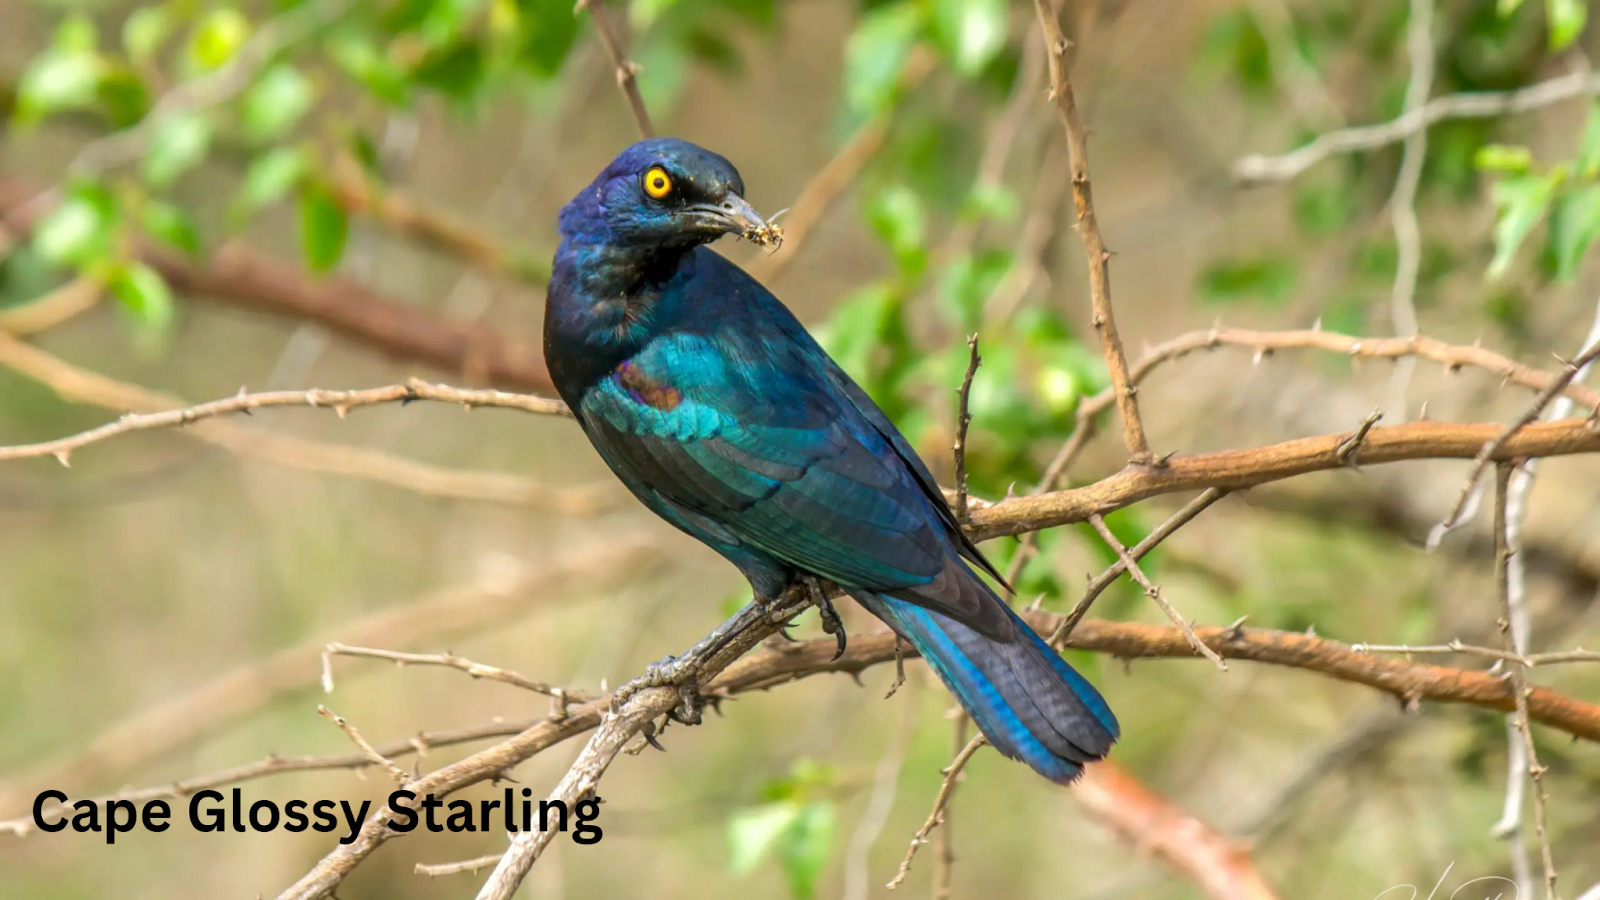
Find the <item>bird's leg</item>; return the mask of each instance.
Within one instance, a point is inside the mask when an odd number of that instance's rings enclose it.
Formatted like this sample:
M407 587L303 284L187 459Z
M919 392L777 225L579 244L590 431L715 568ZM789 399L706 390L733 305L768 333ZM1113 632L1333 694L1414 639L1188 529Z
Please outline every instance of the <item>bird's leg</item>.
M810 592L812 603L817 606L824 632L835 636L837 645L833 660L841 658L847 648L847 635L842 621L835 609L822 582L811 576L803 576L807 587Z
M700 720L700 710L704 703L698 689L698 678L703 665L728 645L732 639L748 628L764 620L769 614L770 602L758 598L715 629L682 656L668 656L648 666L644 674L619 687L613 694L612 707L619 707L640 690L657 687L677 687L683 702L669 714L684 724L697 724Z

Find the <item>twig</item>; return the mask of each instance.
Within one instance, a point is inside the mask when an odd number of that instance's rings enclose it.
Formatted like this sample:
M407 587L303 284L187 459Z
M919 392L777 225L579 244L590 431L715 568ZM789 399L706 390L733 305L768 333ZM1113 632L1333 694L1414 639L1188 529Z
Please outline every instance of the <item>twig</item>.
M325 706L318 705L318 713L332 722L343 731L346 735L372 763L384 769L397 784L404 786L408 781L408 777L404 771L365 740L357 728L343 717L334 713Z
M974 333L967 338L969 360L965 375L958 391L956 434L953 446L956 488L954 511L957 522L965 524L969 519L968 471L966 457L968 429L971 423L969 400L974 378L982 360L979 350L978 334Z
M1515 708L1514 718L1516 729L1521 735L1527 760L1526 774L1532 779L1536 835L1540 843L1546 900L1556 900L1557 876L1547 831L1546 812L1547 797L1543 782L1544 768L1540 765L1531 732L1528 701L1529 690L1524 667L1517 661L1509 666L1509 680L1513 689ZM1505 645L1508 652L1519 655L1525 652L1525 647L1519 645L1517 632L1512 625L1515 614L1512 603L1508 571L1514 549L1509 542L1506 501L1514 463L1502 462L1497 466L1495 513L1496 557L1495 576L1505 624Z
M1212 487L1192 500L1151 532L1127 553L1132 560L1141 559L1172 534L1226 494L1223 490ZM1048 643L1058 648L1067 639L1098 597L1128 566L1119 555L1119 560L1090 582L1084 595L1050 636Z
M1092 323L1100 336L1123 424L1125 442L1132 464L1149 467L1156 462L1149 449L1111 304L1108 264L1111 254L1107 249L1095 215L1088 172L1087 133L1080 118L1068 75L1066 55L1069 44L1048 4L1043 0L1033 0L1046 46L1051 88L1050 97L1058 107L1066 134L1077 225L1086 253L1093 309Z
M1070 788L1075 798L1141 852L1150 853L1203 890L1213 900L1277 900L1279 895L1257 868L1247 843L1231 840L1148 787L1113 761L1103 760L1085 767L1084 776Z
M575 12L587 10L605 47L615 66L617 83L628 102L636 128L643 139L655 136L655 129L638 89L636 78L640 68L628 58L621 39L613 24L605 7L604 0L578 0Z
M1221 656L1200 640L1189 623L1162 595L1159 588L1150 581L1129 551L1108 527L1100 514L1090 516L1089 522L1118 557L1128 574L1139 584L1146 594L1174 623L1199 654L1213 661L1221 671L1226 671L1227 667Z
M63 466L70 466L70 454L84 446L133 432L172 427L179 427L223 415L249 412L255 409L292 406L330 409L342 417L352 409L373 405L427 400L460 404L467 408L480 407L510 408L543 415L571 416L565 404L555 399L491 390L470 390L435 384L414 378L404 383L375 388L341 391L319 389L254 393L241 392L233 397L179 409L152 413L124 415L121 419L69 437L28 445L0 447L0 461L34 457L54 456Z
M1501 455L1509 442L1520 432L1539 419L1545 408L1592 362L1600 355L1600 343L1596 343L1574 360L1541 391L1534 403L1519 419L1508 426L1483 446L1475 456L1473 466L1450 513L1435 527L1428 540L1429 549L1436 547L1441 539L1459 523L1480 476L1492 460L1501 460L1505 458Z
M927 841L929 834L943 822L947 806L961 772L975 753L988 742L980 735L971 739L943 772L943 779L930 814L913 835L905 855L895 876L885 886L893 890L905 881L917 852Z
M1397 248L1396 270L1391 293L1391 318L1396 334L1404 338L1414 337L1418 331L1418 320L1414 302L1422 254L1421 237L1416 208L1416 200L1427 149L1427 130L1419 129L1406 136L1400 168L1389 202L1391 222ZM1411 69L1403 106L1408 113L1414 113L1426 106L1434 75L1435 49L1431 31L1434 15L1433 0L1410 0L1407 30L1407 46ZM1400 360L1393 375L1389 406L1403 418L1407 418L1407 393L1415 365L1414 358Z
M498 863L502 855L497 853L459 862L440 864L429 864L417 863L414 868L415 874L431 877L437 877L458 874L472 874L494 866Z
M332 656L346 656L390 661L402 668L409 665L439 666L460 670L475 679L494 680L556 699L560 705L557 714L564 714L567 704L587 702L594 698L584 693L530 679L516 672L462 658L450 652L439 654L421 654L347 645L339 642L330 642L325 647L322 654L325 691L332 691L331 665Z
M951 819L954 788L944 800L944 812L941 818L941 825L935 837L936 849L930 888L930 900L950 900L955 860L954 845L954 835ZM953 758L959 758L969 741L967 733L971 717L958 708L952 726L952 748ZM959 774L959 768L951 776L952 780Z
M1459 640L1453 640L1447 643L1430 645L1384 644L1357 644L1352 647L1359 652L1382 653L1393 653L1407 656L1418 655L1472 655L1500 661L1511 662L1530 668L1539 666L1572 663L1600 662L1600 651L1591 651L1578 648L1574 650L1535 654L1525 654L1489 647L1469 645Z
M371 481L430 496L529 507L574 516L588 516L611 508L622 497L606 488L556 488L510 474L456 470L401 458L374 449L336 445L255 429L246 429L225 422L203 422L183 432L240 456L298 470ZM118 411L151 412L185 409L191 405L186 401L75 366L38 349L0 334L0 364L50 387L60 398Z
M1371 430L1383 416L1382 412L1376 409L1362 421L1354 433L1336 448L1335 457L1343 465L1354 468L1358 466L1359 460L1359 452Z
M1442 121L1463 118L1489 118L1529 111L1587 95L1600 94L1600 74L1578 71L1514 91L1500 92L1463 93L1436 98L1419 109L1409 111L1387 122L1325 133L1295 151L1279 156L1252 155L1239 159L1234 165L1234 177L1245 184L1290 180L1331 155L1377 149L1402 141L1410 135Z

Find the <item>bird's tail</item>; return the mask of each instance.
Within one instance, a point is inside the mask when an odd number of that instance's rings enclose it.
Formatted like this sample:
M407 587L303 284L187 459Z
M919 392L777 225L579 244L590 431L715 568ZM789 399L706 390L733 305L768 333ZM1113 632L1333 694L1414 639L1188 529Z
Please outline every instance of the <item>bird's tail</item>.
M1119 735L1119 723L1098 691L1071 667L1007 606L1015 634L1009 642L998 641L939 613L897 598L862 592L855 598L913 644L976 722L991 744L1006 756L1020 760L1051 780L1065 784L1081 773L1083 764L1104 757Z

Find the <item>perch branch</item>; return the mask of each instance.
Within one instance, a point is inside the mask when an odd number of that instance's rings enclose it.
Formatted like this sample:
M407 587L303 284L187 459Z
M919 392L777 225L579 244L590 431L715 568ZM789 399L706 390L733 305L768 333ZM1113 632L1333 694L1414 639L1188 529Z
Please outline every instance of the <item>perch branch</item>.
M638 88L636 76L641 68L629 59L619 34L609 16L604 0L578 0L576 11L587 11L615 67L617 84L627 100L636 127L642 139L655 136L655 129Z

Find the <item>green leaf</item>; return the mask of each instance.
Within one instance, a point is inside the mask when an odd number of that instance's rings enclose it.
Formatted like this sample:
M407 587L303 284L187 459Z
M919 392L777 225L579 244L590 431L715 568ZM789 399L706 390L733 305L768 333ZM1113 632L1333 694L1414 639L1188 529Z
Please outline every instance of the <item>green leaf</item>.
M230 7L220 7L207 12L197 23L191 33L187 51L187 60L190 67L199 72L214 70L230 60L249 36L251 29L248 19L237 10Z
M117 267L110 279L108 285L113 295L140 323L156 327L164 327L170 323L174 314L175 304L171 290L159 273L148 265L140 262L132 263Z
M766 804L737 812L729 819L728 836L730 850L729 867L733 874L743 874L752 870L768 853L782 834L796 821L801 811L794 803L782 802Z
M279 63L266 70L241 99L240 119L246 139L263 142L279 138L289 131L312 106L315 93L310 82L296 67Z
M73 190L61 203L42 220L32 233L32 243L35 250L44 260L54 265L84 266L109 256L118 222L118 211L114 197L103 188L96 186L83 186Z
M1586 23L1587 13L1586 0L1546 0L1546 13L1549 26L1549 46L1552 51L1561 50L1573 43L1581 33Z
M192 256L199 256L201 249L201 240L198 227L192 217L181 208L161 201L147 201L140 210L141 223L148 234Z
M198 113L183 113L163 120L155 128L148 151L143 160L142 172L147 182L157 186L167 186L204 159L211 143L212 129L206 119Z
M255 159L247 171L239 194L230 208L230 218L236 225L247 217L276 202L299 185L309 169L306 154L298 147L282 147L271 150Z
M96 99L100 80L106 68L101 58L92 52L60 52L52 51L34 60L22 75L18 87L16 115L20 121L32 122L59 111L86 107Z
M1579 173L1588 178L1593 178L1600 174L1600 104L1591 104L1582 135L1578 156L1575 162Z
M122 41L129 59L135 63L145 63L152 60L173 30L172 18L165 6L153 5L142 7L134 11L124 23L122 31Z
M925 260L925 233L926 211L920 197L906 186L895 186L880 193L871 200L866 211L868 220L874 231L888 244L902 270L918 271Z
M94 23L87 14L80 12L67 16L57 27L52 37L50 48L57 53L66 54L87 54L95 52L98 48L98 36Z
M934 0L932 7L932 32L938 46L950 58L957 72L969 77L977 75L989 64L1004 45L1006 37L1006 0Z
M1503 17L1508 17L1516 12L1523 5L1523 0L1497 0L1496 8L1497 14Z
M1523 175L1504 179L1494 185L1493 195L1497 213L1494 235L1495 253L1488 270L1489 278L1497 278L1505 274L1521 245L1541 220L1550 206L1555 186L1555 179L1537 175Z
M299 217L302 248L308 267L317 272L326 272L335 267L341 258L348 234L348 220L344 210L324 185L312 182L303 189L300 196Z
M520 38L519 60L538 77L549 78L558 73L576 41L581 17L574 14L572 4L566 0L521 0L517 6L522 11L519 17ZM629 16L637 18L644 3L636 2L628 6ZM634 33L646 33L642 27Z
M1298 278L1295 262L1287 257L1275 256L1255 258L1224 260L1211 265L1200 275L1198 287L1204 300L1215 303L1228 303L1251 299L1279 302L1288 297L1295 287Z
M365 36L346 31L337 33L328 43L328 53L344 71L377 98L393 106L403 106L409 103L411 88L406 75L386 56L378 51Z
M1575 279L1584 254L1600 234L1600 185L1590 184L1565 194L1555 200L1552 210L1547 240L1553 257L1557 279L1570 283Z
M876 115L886 111L896 98L901 69L924 28L924 16L919 4L901 2L879 6L864 14L846 43L844 67L844 86L846 105L854 113L864 116Z
M1522 174L1527 172L1532 163L1532 156L1528 147L1492 143L1481 146L1475 153L1473 159L1474 166L1480 171L1513 174Z
M984 305L1012 265L1012 253L996 250L988 250L958 260L947 268L941 281L942 292L958 317L961 327L967 331L976 330L983 320Z
M831 852L835 828L835 813L832 805L827 803L812 803L802 808L788 829L783 846L783 864L790 881L791 893L800 900L808 900L815 896L817 882Z

